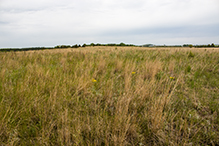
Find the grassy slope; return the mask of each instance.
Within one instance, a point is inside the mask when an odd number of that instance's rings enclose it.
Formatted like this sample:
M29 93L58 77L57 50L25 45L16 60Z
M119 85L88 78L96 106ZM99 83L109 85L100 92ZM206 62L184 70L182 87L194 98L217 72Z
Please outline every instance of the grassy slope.
M18 52L0 52L0 144L11 145L184 145L219 144L219 70L219 50L200 50L173 48L165 50L135 48L109 47L97 47L93 48L42 51Z

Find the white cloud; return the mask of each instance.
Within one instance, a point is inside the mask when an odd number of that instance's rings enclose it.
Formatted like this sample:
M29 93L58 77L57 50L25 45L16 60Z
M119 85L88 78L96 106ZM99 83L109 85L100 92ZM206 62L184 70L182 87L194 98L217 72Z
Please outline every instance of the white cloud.
M219 19L217 19L219 12L219 0L161 0L122 0L118 1L114 0L81 0L79 1L73 0L0 0L0 41L1 47L10 47L41 46L47 45L52 46L61 43L65 43L70 44L88 42L97 42L104 43L113 42L140 43L144 44L148 40L157 43L163 43L164 39L168 43L175 44L185 41L187 37L193 43L201 43L203 37L208 36L208 40L217 41L219 34L214 32L219 31L215 26L219 25ZM173 39L175 35L179 39ZM206 31L210 31L211 33L206 33ZM183 41L179 41L181 37ZM211 29L207 27L212 27Z

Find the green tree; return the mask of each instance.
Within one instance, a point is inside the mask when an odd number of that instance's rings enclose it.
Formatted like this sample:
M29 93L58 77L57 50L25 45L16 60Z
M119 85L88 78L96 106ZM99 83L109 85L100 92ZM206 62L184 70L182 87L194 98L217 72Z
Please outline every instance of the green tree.
M187 45L191 48L194 46L191 44Z
M211 47L215 47L215 44L213 43L212 42Z
M119 45L120 46L126 46L126 44L121 42Z

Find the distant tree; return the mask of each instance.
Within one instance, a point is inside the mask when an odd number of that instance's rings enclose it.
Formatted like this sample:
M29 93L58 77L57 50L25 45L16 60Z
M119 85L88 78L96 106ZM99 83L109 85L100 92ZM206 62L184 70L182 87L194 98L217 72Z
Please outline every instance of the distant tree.
M86 44L83 44L82 47L86 47Z
M212 42L211 47L215 47L215 44L213 43Z
M121 42L119 45L120 46L126 46L126 44Z
M187 45L191 48L194 46L191 44Z
M116 46L116 44L106 44L106 46Z
M61 45L60 48L70 48L72 46L68 45Z
M95 46L95 44L93 43L91 43L90 46Z
M101 46L101 44L99 43L97 43L96 46Z
M72 48L76 48L80 47L76 44L71 47Z
M190 47L190 48L194 46L191 44L184 44L183 47Z
M53 48L60 48L60 45L58 45Z

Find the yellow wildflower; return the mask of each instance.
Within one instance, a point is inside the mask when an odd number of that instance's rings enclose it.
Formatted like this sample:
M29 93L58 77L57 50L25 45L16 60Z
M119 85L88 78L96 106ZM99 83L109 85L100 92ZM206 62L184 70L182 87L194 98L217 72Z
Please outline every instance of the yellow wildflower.
M98 81L94 79L92 79L92 83L93 81L94 83Z
M132 72L133 75L137 73L136 72Z
M169 78L174 80L175 78L176 77L171 77Z

